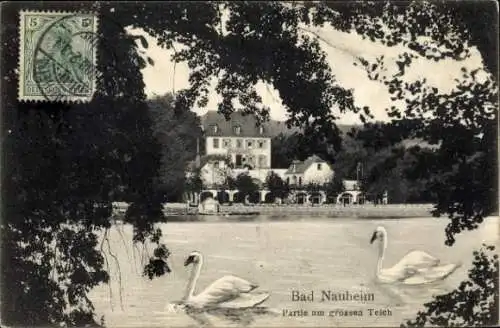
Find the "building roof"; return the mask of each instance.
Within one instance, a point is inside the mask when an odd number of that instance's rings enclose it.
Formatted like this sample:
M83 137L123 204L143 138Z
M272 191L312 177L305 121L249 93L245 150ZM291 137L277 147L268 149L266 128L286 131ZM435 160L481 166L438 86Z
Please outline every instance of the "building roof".
M327 163L318 156L316 155L312 155L305 160L303 161L294 160L292 163L285 173L286 174L303 174L312 164L317 163L324 163L329 164ZM296 168L294 172L293 167L294 163L296 167Z
M286 135L301 132L302 129L294 126L288 127L285 121L270 120L262 123L264 128L263 135L261 135L258 127L256 127L256 120L255 115L249 114L243 115L243 113L239 111L232 113L229 121L226 120L223 114L219 114L216 110L210 110L205 114L199 117L206 136L230 136L253 137L275 137L281 134ZM353 128L357 127L357 125L341 125L336 125L342 133L345 134ZM233 128L233 123L242 127L240 136L236 134ZM214 124L218 124L218 132L214 133L213 129L211 128Z
M261 129L257 124L257 121L255 115L248 114L244 114L238 111L231 114L230 116L230 120L226 120L225 116L215 111L211 110L201 117L201 121L205 135L207 136L236 137L258 137L269 138L273 136L275 132L273 131L271 122L266 122L262 123L262 134ZM240 127L240 133L237 135L236 127ZM217 126L217 131L214 131L214 126Z

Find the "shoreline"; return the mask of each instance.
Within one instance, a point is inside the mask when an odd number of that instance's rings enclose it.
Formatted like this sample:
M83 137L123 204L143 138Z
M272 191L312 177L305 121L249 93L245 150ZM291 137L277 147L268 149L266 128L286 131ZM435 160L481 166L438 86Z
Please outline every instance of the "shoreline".
M365 205L351 205L347 206L337 205L270 205L264 204L244 206L246 205L220 205L218 213L199 214L197 207L187 207L186 204L167 204L164 209L164 214L169 217L182 216L192 216L209 217L220 216L224 217L239 216L278 215L312 215L349 218L408 218L427 217L432 216L431 212L434 207L434 204L398 204L376 205L371 204Z
M431 212L434 208L434 204L397 204L375 205L371 204L342 206L337 204L307 205L290 204L286 205L265 204L247 205L240 204L226 205L220 205L219 212L203 214L198 212L198 207L189 206L185 203L169 203L164 205L163 213L167 217L175 221L197 221L217 217L226 217L229 221L232 217L249 218L256 217L260 215L273 216L277 217L284 216L319 216L331 218L378 219L416 218L429 217L433 217ZM123 215L126 211L128 204L121 202L113 204L115 215ZM498 213L493 213L487 216L498 216ZM441 217L448 217L444 213Z

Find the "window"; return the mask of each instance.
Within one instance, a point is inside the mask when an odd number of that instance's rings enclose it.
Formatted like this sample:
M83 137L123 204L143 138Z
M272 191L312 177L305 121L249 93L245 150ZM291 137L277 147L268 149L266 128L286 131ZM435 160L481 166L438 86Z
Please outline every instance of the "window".
M237 139L236 143L236 147L238 148L242 148L243 144L242 146L242 140L241 139Z
M298 185L301 186L302 184L302 177L299 177L298 180Z
M264 132L264 130L263 126L259 126L259 132L261 136Z
M231 148L232 145L231 140L232 139L224 139L223 142L223 147L226 148Z
M247 162L249 164L253 166L254 164L254 158L253 156L249 156Z
M289 184L290 184L290 177L287 177L286 179L286 183Z
M249 148L249 149L253 147L253 141L251 140L247 140L247 148Z
M237 154L235 157L235 166L237 167L241 167L241 166L243 162L243 158L241 154Z
M258 143L258 147L262 149L263 148L265 148L266 142L266 140L259 140Z
M219 140L218 138L214 138L213 141L213 148L219 148Z
M218 170L219 166L219 161L215 161L217 162L214 162L214 168L217 168Z
M295 174L296 170L296 164L292 164L292 170Z
M317 170L322 170L322 165L323 164L319 163L317 165Z
M217 133L218 131L218 124L217 126L216 124L212 126L213 133Z
M234 131L236 135L240 135L241 133L241 127L239 126L235 126L234 129Z

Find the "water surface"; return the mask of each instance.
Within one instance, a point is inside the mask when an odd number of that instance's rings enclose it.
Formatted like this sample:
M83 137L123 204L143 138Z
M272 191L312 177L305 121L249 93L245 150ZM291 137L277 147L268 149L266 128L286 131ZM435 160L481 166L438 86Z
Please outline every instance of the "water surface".
M197 222L171 222L161 225L165 242L172 253L170 260L171 274L151 280L141 275L141 256L147 249L133 247L131 242L132 229L128 226L117 227L110 233L111 251L119 260L119 273L113 257L108 256L111 268L111 284L97 287L91 294L98 314L104 315L106 325L116 327L194 327L198 323L182 311L172 312L165 309L166 304L182 298L189 271L182 265L186 255L194 249L204 253L205 261L197 287L198 292L225 274L233 274L260 284L259 289L269 291L271 295L265 305L277 311L278 315L256 315L245 321L234 321L222 316L214 315L207 317L214 326L286 327L297 326L399 326L405 319L413 319L417 311L435 295L449 292L465 279L472 260L472 252L484 243L498 244L499 219L493 218L487 219L478 230L459 234L454 247L444 246L444 229L448 221L444 218L392 219L349 219L320 217L285 217L256 216L245 219L233 217L213 217ZM404 286L382 285L375 281L375 270L378 253L377 247L369 243L372 232L380 224L388 230L388 244L384 267L394 264L409 251L415 249L426 251L446 262L464 262L463 266L446 280L426 286ZM320 302L322 290L334 292L373 293L375 300L365 303L352 301ZM291 296L293 291L315 292L315 302L293 302ZM283 316L283 309L290 311L309 311L307 316ZM363 316L340 316L338 311L360 310ZM369 309L378 310L387 315L369 316ZM312 316L312 311L324 311L325 316Z

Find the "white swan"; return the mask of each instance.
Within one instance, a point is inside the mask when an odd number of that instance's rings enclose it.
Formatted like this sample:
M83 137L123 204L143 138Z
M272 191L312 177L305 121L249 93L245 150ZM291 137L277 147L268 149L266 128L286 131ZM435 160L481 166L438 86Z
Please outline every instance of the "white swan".
M253 292L259 286L249 282L241 278L230 275L225 276L215 281L199 294L194 295L196 284L200 274L203 263L203 257L201 253L197 251L192 251L185 261L184 265L194 264L187 286L185 296L182 302L187 306L197 309L208 309L212 308L223 309L240 309L251 308L263 303L270 295L265 292Z
M390 268L383 268L382 266L386 248L387 248L387 230L379 225L373 233L370 243L374 243L375 239L379 241L379 255L376 274L378 279L382 282L392 283L393 282L400 282L406 284L413 285L430 283L435 281L444 279L454 272L462 264L441 264L440 260L422 251L411 251L406 255L396 264Z

